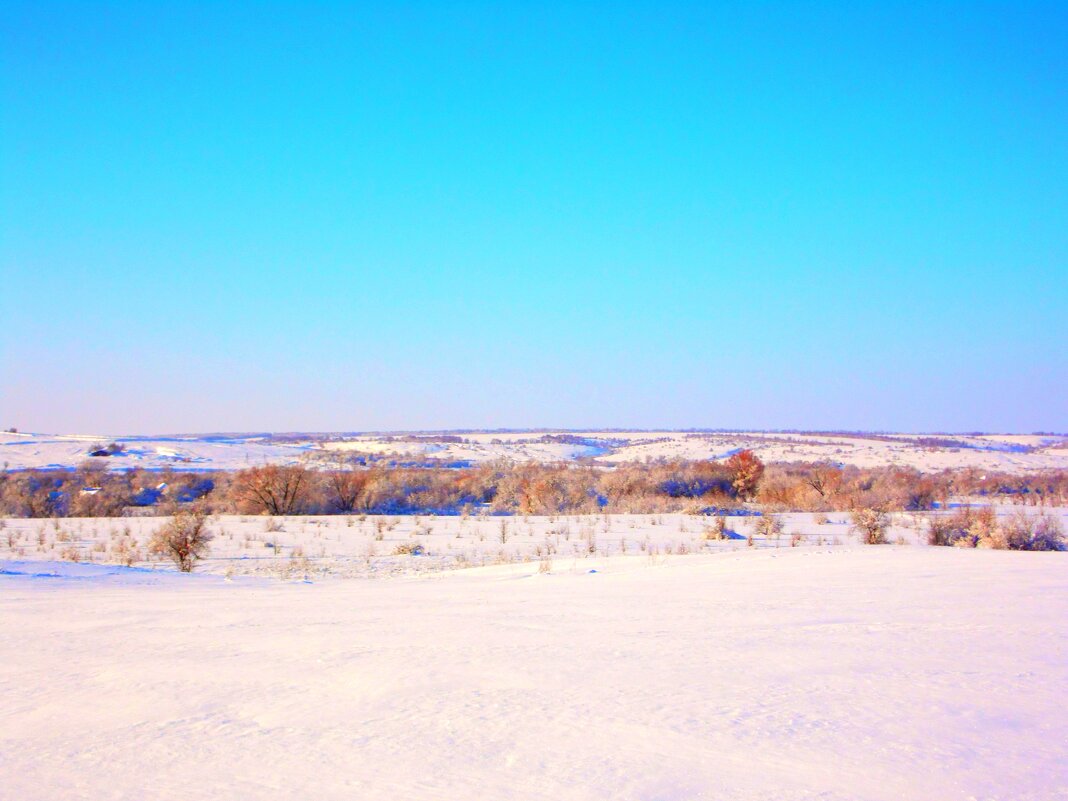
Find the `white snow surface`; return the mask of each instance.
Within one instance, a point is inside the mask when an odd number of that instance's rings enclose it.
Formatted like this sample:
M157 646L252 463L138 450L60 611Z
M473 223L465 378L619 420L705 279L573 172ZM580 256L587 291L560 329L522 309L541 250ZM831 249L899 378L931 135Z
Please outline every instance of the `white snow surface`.
M539 573L536 561L379 580L287 582L64 563L0 562L0 795L6 799L540 799L897 800L901 799L1049 801L1068 798L1068 647L1068 555L904 546L744 548L682 557L608 556L554 562L552 573Z
M95 459L113 469L129 468L198 470L237 469L268 463L335 466L339 459L362 457L408 462L426 460L455 465L478 464L500 459L547 462L587 460L603 465L651 459L723 459L743 448L753 449L764 461L823 461L867 467L890 465L910 466L925 471L967 467L1012 472L1068 468L1068 437L1059 435L857 434L827 433L627 431L554 432L530 431L522 432L455 432L436 434L187 435L165 437L0 433L0 461L10 469L74 467L89 459L89 454L115 441L125 449L116 455Z
M269 463L297 464L310 445L275 442L265 435L248 436L113 437L97 435L58 435L1 433L0 438L0 461L10 469L44 469L77 467L89 459L114 469L130 468L192 470L238 469ZM90 453L113 442L123 445L123 451L115 456L91 458Z

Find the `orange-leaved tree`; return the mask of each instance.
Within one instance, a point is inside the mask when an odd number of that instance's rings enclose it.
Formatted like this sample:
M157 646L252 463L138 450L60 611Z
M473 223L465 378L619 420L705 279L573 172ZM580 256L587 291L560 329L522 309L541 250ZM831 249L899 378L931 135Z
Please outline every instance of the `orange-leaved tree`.
M727 461L726 465L731 472L732 485L737 495L744 500L751 500L756 494L765 469L763 463L752 450L746 449L733 454Z

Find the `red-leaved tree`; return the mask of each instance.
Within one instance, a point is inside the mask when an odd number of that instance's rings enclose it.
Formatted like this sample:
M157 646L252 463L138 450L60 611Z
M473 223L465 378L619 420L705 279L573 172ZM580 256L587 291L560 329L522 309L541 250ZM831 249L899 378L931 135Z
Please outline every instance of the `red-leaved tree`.
M732 455L725 464L731 472L732 485L737 495L744 500L751 500L756 494L765 469L763 462L748 448Z

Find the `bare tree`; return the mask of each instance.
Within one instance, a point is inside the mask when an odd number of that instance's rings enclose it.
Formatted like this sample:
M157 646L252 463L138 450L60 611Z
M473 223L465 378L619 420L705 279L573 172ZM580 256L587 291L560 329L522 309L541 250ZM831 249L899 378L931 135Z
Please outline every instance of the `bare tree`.
M370 470L359 469L348 465L339 459L337 468L328 473L326 479L326 487L331 506L341 513L348 513L356 509L361 497L366 495L365 491L374 475Z
M805 483L817 492L822 499L837 492L842 482L842 471L830 463L820 463L812 466Z
M272 515L288 515L296 513L301 509L306 498L310 475L306 468L299 466L267 465L240 471L235 477L233 491L239 503L258 513L266 513Z

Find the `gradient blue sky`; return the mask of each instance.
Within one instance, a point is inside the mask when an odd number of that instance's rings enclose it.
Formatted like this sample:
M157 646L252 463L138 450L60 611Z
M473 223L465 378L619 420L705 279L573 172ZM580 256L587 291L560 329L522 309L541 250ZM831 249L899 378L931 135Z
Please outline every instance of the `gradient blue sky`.
M819 428L1025 431L1068 430L1068 8L1062 4L279 3L7 3L0 10L0 369L0 425L47 431L149 432L562 426Z

